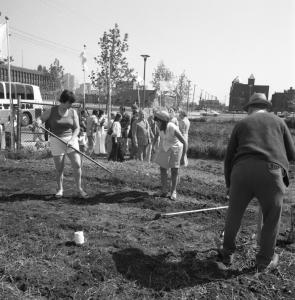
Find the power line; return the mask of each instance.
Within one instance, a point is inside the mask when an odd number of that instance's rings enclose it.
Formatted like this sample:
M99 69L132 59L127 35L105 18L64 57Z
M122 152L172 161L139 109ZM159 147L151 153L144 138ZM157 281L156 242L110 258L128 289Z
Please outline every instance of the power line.
M32 34L16 28L15 27L11 27L11 32L19 38L24 39L40 46L47 47L56 48L69 52L78 56L80 54L81 50L75 49L66 45L61 44ZM92 53L88 53L92 56L96 56L96 55Z

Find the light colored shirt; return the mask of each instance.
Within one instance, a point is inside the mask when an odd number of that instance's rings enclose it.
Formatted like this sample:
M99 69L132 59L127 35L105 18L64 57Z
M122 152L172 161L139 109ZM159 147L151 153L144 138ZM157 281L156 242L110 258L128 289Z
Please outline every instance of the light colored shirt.
M175 131L178 130L178 126L171 122L170 121L167 125L166 132L162 131L161 130L159 134L160 136L160 143L162 146L165 152L166 152L171 148L176 147L180 147L182 144L175 135Z
M98 120L97 116L93 115L92 115L88 117L86 121L86 130L87 136L91 136L94 132L94 127L98 124Z
M112 126L113 130L112 136L116 137L120 137L122 136L121 131L121 126L120 122L116 121L115 121Z

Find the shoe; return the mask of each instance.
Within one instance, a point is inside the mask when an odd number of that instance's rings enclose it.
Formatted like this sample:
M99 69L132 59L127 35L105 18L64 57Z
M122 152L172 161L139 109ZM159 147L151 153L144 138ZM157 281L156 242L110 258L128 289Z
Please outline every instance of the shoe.
M175 201L177 199L177 195L176 191L175 191L171 193L170 199Z
M217 250L218 254L217 256L220 261L227 267L231 266L233 262L234 258L234 253L230 253L222 248L221 248Z
M83 190L82 190L78 192L78 197L82 199L88 199L90 196Z
M272 260L268 263L270 264L256 264L257 271L260 272L264 272L275 269L277 268L279 260L279 255L275 253L273 256Z
M55 198L58 199L63 197L63 190L57 190L59 191L55 194Z

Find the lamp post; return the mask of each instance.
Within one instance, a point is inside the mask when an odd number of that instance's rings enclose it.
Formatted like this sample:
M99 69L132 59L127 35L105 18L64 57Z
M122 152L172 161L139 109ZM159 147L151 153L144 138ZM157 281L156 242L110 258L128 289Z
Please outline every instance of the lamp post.
M143 105L145 105L145 78L146 62L148 57L150 57L150 56L146 54L142 54L144 55L140 55L143 57L144 61L144 76L143 74L144 78L142 79L144 79L143 94Z

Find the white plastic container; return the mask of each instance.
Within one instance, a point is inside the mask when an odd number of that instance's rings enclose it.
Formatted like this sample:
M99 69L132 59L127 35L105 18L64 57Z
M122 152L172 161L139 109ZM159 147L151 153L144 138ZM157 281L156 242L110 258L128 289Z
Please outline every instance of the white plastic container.
M83 245L85 241L84 238L84 236L83 231L78 231L74 233L74 242L78 245Z

